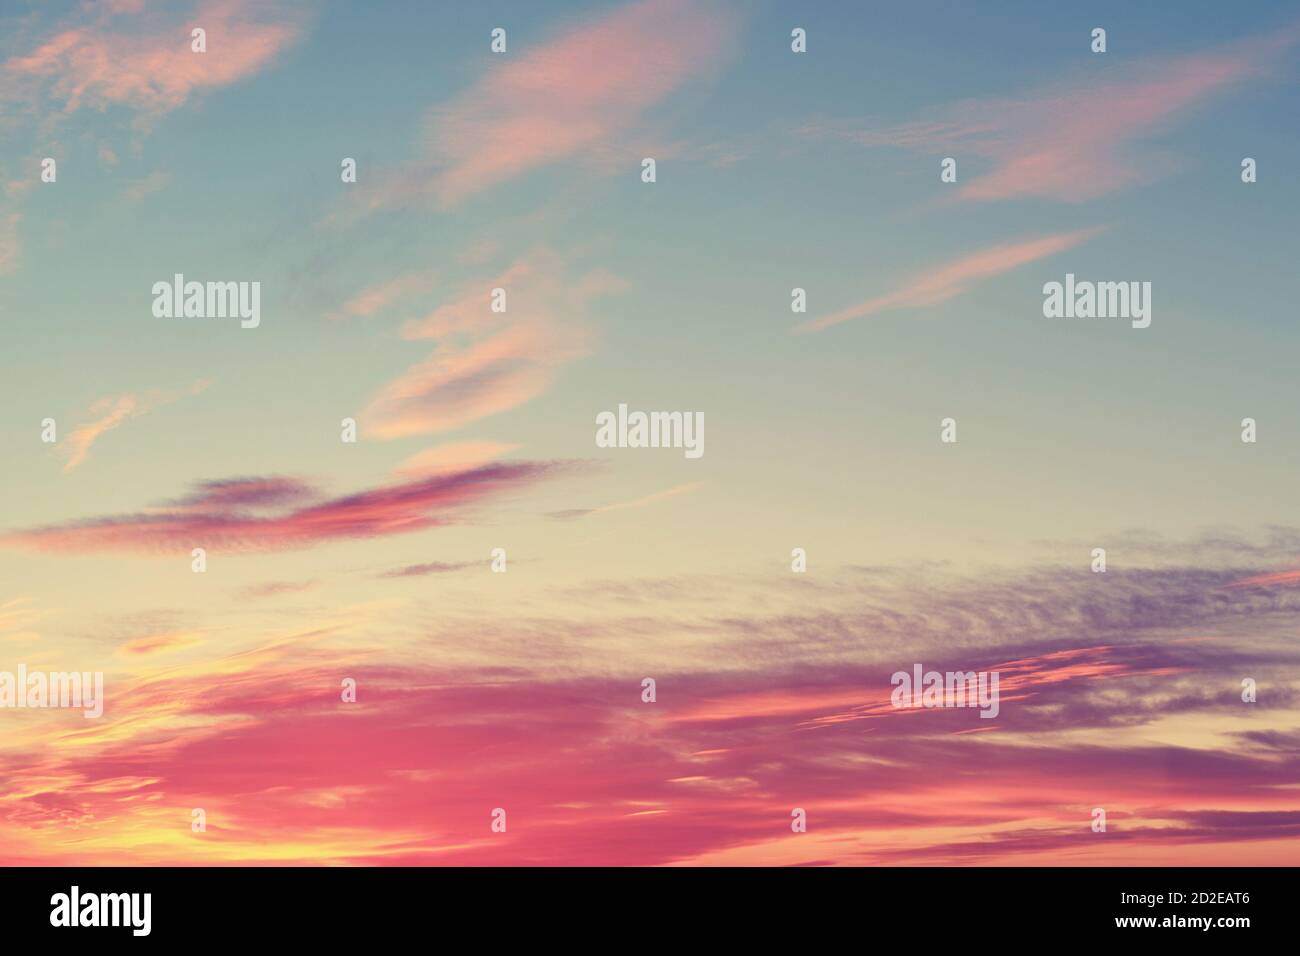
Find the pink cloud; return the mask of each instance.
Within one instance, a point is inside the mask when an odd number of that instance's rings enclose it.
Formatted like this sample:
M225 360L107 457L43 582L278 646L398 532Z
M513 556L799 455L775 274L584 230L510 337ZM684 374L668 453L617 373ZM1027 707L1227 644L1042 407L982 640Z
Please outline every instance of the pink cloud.
M722 7L693 0L641 0L565 34L548 44L530 49L514 38L510 53L495 58L484 78L430 117L427 155L433 171L420 167L389 183L374 201L374 206L389 206L409 201L412 195L430 196L443 206L542 166L580 157L607 146L611 135L640 126L645 111L717 63L728 37L729 19Z
M369 317L411 296L431 293L435 282L434 277L426 272L422 271L396 277L366 288L344 303L339 313L334 314L330 318Z
M547 391L562 365L590 353L594 336L584 316L594 299L622 288L621 280L599 270L569 279L558 256L548 250L535 250L490 280L468 284L456 298L401 328L404 339L439 338L439 349L380 390L360 416L367 435L383 440L446 431L516 407ZM506 290L506 312L493 312L490 305L493 287Z
M966 101L937 118L884 129L838 133L866 145L890 145L932 153L939 150L958 159L960 169L971 170L963 164L972 157L987 161L991 167L985 173L964 173L958 195L965 200L988 201L1031 197L1077 203L1123 189L1146 178L1156 164L1128 154L1127 147L1144 137L1170 127L1199 105L1267 73L1277 58L1300 39L1300 26L1292 26L1265 37L1241 42L1214 52L1159 59L1119 71L1100 70L1080 81L1061 83L1020 97Z
M1202 751L1130 740L1089 745L1042 738L1038 726L1027 727L1029 747L1013 728L994 735L953 733L953 724L919 735L916 721L884 721L868 736L855 724L831 724L810 735L794 725L798 709L762 707L766 723L674 719L735 682L735 676L684 674L660 681L660 702L644 705L633 677L547 679L499 668L456 670L373 660L373 650L329 648L318 634L122 682L101 725L75 729L75 748L39 746L5 755L0 784L0 860L109 862L125 853L142 862L270 862L368 864L643 865L677 863L1061 862L1068 853L1078 862L1213 860L1219 845L1250 843L1255 855L1274 860L1293 855L1300 828L1286 738L1254 751ZM792 688L777 674L759 669L743 678L772 701L791 696L835 706L847 688L814 682ZM169 839L190 821L177 807L205 806L212 839ZM805 807L815 824L807 837L790 838L790 807ZM1086 826L1099 799L1105 799L1111 830L1103 841ZM489 809L507 809L508 833L489 832ZM357 702L339 702L340 676L357 679ZM96 821L95 845L88 847L75 820ZM1067 686L1060 682L1042 686L1048 703Z
M1284 586L1300 585L1300 570L1289 570L1252 576L1232 583L1227 587L1238 588Z
M202 547L211 551L242 552L305 548L332 540L379 537L424 530L449 523L467 505L529 484L562 470L560 464L522 462L486 466L471 470L395 483L332 499L302 503L313 492L291 479L242 479L206 484L196 495L180 503L139 514L92 519L60 525L17 531L0 537L0 545L39 550L81 553L113 551L158 554Z
M840 323L890 309L915 308L937 304L955 297L973 285L1026 264L1071 248L1097 235L1102 229L1097 227L997 245L960 258L927 273L919 275L903 286L889 293L866 300L818 319L806 322L795 328L800 332L820 331Z
M122 19L143 13L143 5L125 4L89 9L99 15L92 25L76 26L58 33L29 54L8 60L2 68L12 75L49 79L51 95L63 101L67 113L86 106L101 110L110 105L124 105L148 115L158 115L183 105L195 91L232 84L266 67L276 55L296 41L302 29L293 21L263 22L253 15L254 5L244 0L209 0L184 18L171 17L166 23ZM207 32L207 53L192 53L190 30L199 26Z
M873 689L859 684L840 686L815 685L810 687L767 689L723 696L682 709L673 715L672 720L691 722L801 718L800 726L821 726L869 718L939 713L920 709L894 707L891 699L892 685L882 683ZM1031 688L1072 680L1174 673L1167 667L1146 667L1107 659L1110 646L1101 645L1055 652L978 668L1000 674L1000 697L1003 702L1023 700Z

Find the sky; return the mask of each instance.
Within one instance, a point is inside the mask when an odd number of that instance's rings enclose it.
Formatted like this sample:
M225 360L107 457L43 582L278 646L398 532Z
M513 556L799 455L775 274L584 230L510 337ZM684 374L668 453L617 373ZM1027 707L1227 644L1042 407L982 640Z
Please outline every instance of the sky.
M103 717L68 708L0 708L0 862L7 864L682 865L1279 865L1300 863L1300 524L1291 505L1300 452L1297 238L1300 15L1290 3L892 4L632 0L628 2L7 2L0 26L0 670L103 672ZM894 707L892 674L923 669L1000 674L1000 709ZM620 408L702 415L704 453L598 444L596 418ZM1150 283L1150 321L1045 316L1044 284L1079 281ZM259 283L261 319L157 316L154 284L188 281Z

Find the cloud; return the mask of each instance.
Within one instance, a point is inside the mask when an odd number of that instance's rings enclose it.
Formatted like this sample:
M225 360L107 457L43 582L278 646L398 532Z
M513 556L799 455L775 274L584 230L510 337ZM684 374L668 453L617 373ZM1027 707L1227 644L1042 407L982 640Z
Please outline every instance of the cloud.
M366 435L383 440L451 430L485 417L510 410L546 392L561 366L590 352L594 336L585 316L593 300L622 288L624 283L607 273L595 270L569 279L557 254L538 248L489 281L468 284L457 297L402 327L402 337L413 340L437 338L441 343L434 353L379 390L360 416ZM506 312L492 312L490 290L498 287L506 290Z
M197 490L174 504L175 510L196 512L267 508L302 503L319 497L319 493L314 486L300 479L286 476L246 477L215 480L199 483Z
M366 288L344 303L340 311L329 316L335 319L351 317L368 317L378 313L396 303L412 296L430 293L435 285L435 278L426 271L419 271L395 277Z
M258 7L244 0L209 0L182 17L157 18L151 10L146 19L142 5L88 6L95 21L60 31L30 53L10 59L0 68L11 77L40 78L48 84L49 95L62 102L65 113L87 107L100 110L113 105L125 106L151 118L181 107L196 91L233 84L265 68L301 35L301 26L293 20L267 21L254 14ZM190 30L197 25L207 32L207 53L191 52Z
M856 304L824 317L806 322L796 327L799 332L819 331L844 322L886 310L924 307L944 302L966 291L971 286L1029 263L1071 248L1094 237L1102 231L1100 226L993 246L952 261L930 272L916 276L905 285L891 292Z
M705 482L692 482L679 485L632 500L608 504L590 509L573 509L550 513L551 517L561 520L566 520L614 511L642 508L676 496L692 492L702 486Z
M150 554L184 551L197 547L219 552L247 552L305 548L334 540L381 537L424 530L449 523L463 507L559 473L570 467L560 463L521 462L485 466L467 471L395 483L336 498L302 503L309 491L292 479L234 479L202 485L196 494L173 505L139 514L100 518L13 532L0 537L0 545L46 551L71 552L128 552ZM280 509L262 513L269 505Z
M946 710L907 720L801 729L801 709L767 708L759 721L681 719L735 686L734 676L696 672L660 677L658 702L642 704L637 680L590 676L543 680L511 668L450 669L413 663L398 665L303 637L123 682L105 719L58 746L10 751L0 773L0 858L107 860L124 853L153 862L264 862L467 865L643 865L715 862L895 862L908 858L950 863L1031 862L1049 855L1102 865L1140 852L1148 862L1173 859L1213 860L1217 849L1250 840L1258 858L1294 853L1300 766L1287 738L1257 739L1251 748L1200 749L1113 736L1104 744L1051 735L1039 727L970 736L951 732L980 718L968 711ZM758 667L743 682L774 697L832 695L846 672L774 672ZM1044 704L1081 685L1121 706L1135 695L1131 676L1115 672L1043 683ZM210 841L168 840L175 806L203 805L223 838ZM806 807L822 840L776 842L792 806ZM485 835L486 807L507 806L511 828L505 840ZM354 705L338 701L338 674L357 675L360 693ZM1109 813L1106 839L1090 833L1090 809L1101 804ZM78 819L99 820L91 846L78 829L48 826Z
M310 590L316 586L316 582L311 579L306 581L273 581L244 588L240 593L241 597L254 600L278 596L284 594L298 593Z
M1235 588L1256 587L1291 586L1300 585L1300 570L1290 570L1251 576L1232 583L1226 586Z
M139 201L151 194L165 188L170 181L170 174L162 171L153 171L147 176L130 184L123 194L131 201Z
M454 563L436 562L422 563L384 572L380 577L389 578L395 578L421 576L454 572L476 566L481 566L482 562L460 562Z
M150 863L521 865L932 863L1214 864L1247 850L1261 864L1294 860L1300 774L1294 717L1296 594L1224 588L1250 569L1171 566L1096 576L1077 567L1005 569L959 578L904 568L797 576L736 574L583 583L547 602L553 617L532 623L523 603L467 621L464 641L482 652L477 664L450 665L460 650L440 603L430 618L442 625L400 650L359 642L353 629L313 620L247 651L145 673L153 655L135 655L131 674L117 675L104 720L55 725L27 723L4 741L0 773L0 861L110 862L123 856ZM999 669L1004 679L999 718L984 721L969 707L886 712L890 673L918 661L935 670ZM219 840L191 841L175 806L204 806ZM573 649L544 647L539 666L520 664L519 645L586 633L592 640ZM1240 702L1238 675L1268 672L1259 704ZM797 841L784 836L792 807L805 807L815 825ZM486 807L508 807L509 834L487 834ZM698 635L714 658L684 653L676 634ZM339 702L340 676L358 679L357 703ZM1108 810L1105 839L1090 832L1091 807ZM657 702L639 699L644 674L657 677Z
M6 140L51 140L60 124L78 110L120 107L134 112L134 128L142 131L201 91L233 84L262 70L302 35L302 17L297 13L275 21L259 16L263 7L248 0L207 0L179 15L130 0L90 1L82 4L69 25L25 52L0 62L0 122L8 125L21 117L37 125L32 131L4 132ZM20 212L0 206L0 276L16 270L18 261ZM168 175L157 172L126 187L125 196L136 201L166 185ZM35 175L3 183L6 195L16 199L34 187ZM190 31L197 24L207 31L208 53L192 53ZM118 154L105 142L97 147L100 160L115 166ZM33 170L43 152L28 158ZM57 158L57 145L46 147Z
M537 168L566 160L578 161L608 145L612 136L642 126L647 110L717 64L726 48L731 22L725 7L688 0L640 0L570 31L544 45L527 50L516 37L508 59L501 56L480 81L429 116L425 161L389 180L372 199L372 207L397 206L425 196L443 207Z
M973 201L1037 198L1063 202L1081 202L1119 191L1141 181L1162 165L1132 153L1131 145L1184 119L1193 108L1267 74L1280 57L1300 39L1300 25L1292 25L1264 37L1239 42L1213 52L1161 58L1129 68L1094 73L1081 80L1057 84L1023 96L966 101L933 118L889 128L863 131L814 125L809 131L829 132L869 146L888 145L957 157L962 164L971 156L988 161L986 172L963 175L958 197Z
M492 441L462 441L424 450L408 458L393 470L396 475L408 478L420 477L473 468L496 459L518 448L517 444L508 444Z
M196 646L204 642L201 633L189 631L173 631L142 636L123 643L117 650L118 655L129 657L150 656L173 652L184 648Z
M175 401L184 396L200 394L212 384L211 378L197 382L182 392L168 392L156 390L142 394L128 393L99 399L90 406L89 412L100 417L75 427L58 447L66 459L63 469L64 473L70 473L86 461L91 447L104 434L118 427L128 420Z
M585 340L576 334L564 342L536 323L526 323L501 332L481 342L462 349L443 349L409 370L381 390L361 414L366 435L383 440L450 430L521 405L547 391L554 378L556 366L586 353Z

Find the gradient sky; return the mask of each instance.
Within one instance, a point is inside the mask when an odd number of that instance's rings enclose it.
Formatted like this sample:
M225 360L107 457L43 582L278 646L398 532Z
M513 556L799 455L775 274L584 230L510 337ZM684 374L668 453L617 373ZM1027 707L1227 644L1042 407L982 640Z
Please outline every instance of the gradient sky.
M1300 19L1290 3L1094 3L1087 12L1034 3L791 4L666 0L602 3L13 2L0 15L0 666L106 672L106 712L0 710L0 863L749 864L1292 864L1300 862L1300 523L1292 503L1300 456L1298 285ZM1001 671L1001 714L889 707L890 674L913 667ZM703 412L706 454L595 447L595 415L618 407ZM1043 318L1041 286L1065 277L1152 283L1152 322ZM261 282L262 324L152 316L153 283L186 278ZM808 314L791 314L791 288L807 289ZM958 159L958 183L939 182L944 156ZM958 443L939 442L942 418L958 420ZM193 26L207 29L208 53L189 51ZM508 30L508 52L489 52L492 28ZM495 286L509 293L506 315L487 308ZM807 29L808 53L790 52L793 27ZM1108 30L1108 53L1089 51L1095 26ZM359 421L358 443L339 440L344 417ZM1242 418L1258 420L1258 443L1240 441ZM340 182L342 158L357 159L358 182ZM57 183L40 182L42 158L57 159ZM492 549L507 549L508 573L491 573ZM508 810L507 833L489 831L494 807ZM1245 156L1257 159L1259 182L1240 182ZM358 681L357 703L340 701L342 678ZM656 678L658 701L641 703L642 678ZM793 807L807 810L808 832L791 833ZM794 547L808 550L808 572L790 571ZM40 442L44 418L57 420L59 442ZM645 156L657 158L657 183L640 181Z

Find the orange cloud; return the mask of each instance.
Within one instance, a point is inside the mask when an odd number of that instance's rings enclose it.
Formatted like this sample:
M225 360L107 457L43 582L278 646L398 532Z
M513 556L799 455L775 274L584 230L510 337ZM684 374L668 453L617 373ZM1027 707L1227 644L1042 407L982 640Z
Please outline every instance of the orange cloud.
M209 379L197 382L185 392L179 394L156 391L140 395L130 393L102 398L90 406L90 413L101 416L74 428L59 446L67 460L62 471L69 473L84 463L91 447L102 435L118 427L127 420L174 401L184 394L195 395L205 390L212 383Z
M795 328L799 332L820 331L840 323L890 309L915 308L936 304L950 299L967 290L970 286L1023 265L1068 249L1090 239L1103 230L1099 226L1027 240L994 246L955 260L929 273L918 276L902 287L884 295L869 299L824 317L804 323Z
M128 641L119 646L117 653L122 656L132 657L139 656L149 656L171 652L200 644L203 640L200 634L190 631L176 631L170 632L151 634Z
M512 444L506 444L493 441L463 441L425 450L410 457L395 468L395 474L407 478L415 478L475 468L501 457L520 446Z

